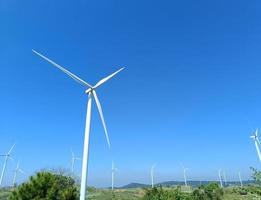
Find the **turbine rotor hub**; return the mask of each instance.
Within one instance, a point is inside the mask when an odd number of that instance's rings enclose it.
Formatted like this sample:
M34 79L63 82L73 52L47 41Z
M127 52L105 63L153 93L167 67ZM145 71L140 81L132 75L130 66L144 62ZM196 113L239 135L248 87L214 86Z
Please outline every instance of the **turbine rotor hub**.
M94 89L95 88L87 88L89 89L85 90L86 95L87 94L91 93Z

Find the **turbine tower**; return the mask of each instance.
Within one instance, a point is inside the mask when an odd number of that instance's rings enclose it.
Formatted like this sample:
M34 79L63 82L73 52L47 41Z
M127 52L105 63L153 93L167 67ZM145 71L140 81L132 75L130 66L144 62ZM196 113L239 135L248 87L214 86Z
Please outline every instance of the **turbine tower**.
M241 173L240 172L238 173L241 189L243 186L243 185L241 177Z
M154 170L156 166L156 164L153 164L150 171L151 179L151 187L154 188Z
M17 164L17 165L14 171L13 183L13 187L15 187L17 175L19 173L25 174L24 173L21 169L19 165L19 160Z
M78 160L82 160L78 157L76 157L72 149L71 150L72 157L71 170L72 175L74 172L75 161Z
M112 160L112 183L111 188L113 192L114 188L114 184L115 172L119 169L115 168L114 163Z
M218 172L219 176L220 187L223 188L223 185L221 172L222 170L220 168Z
M259 159L260 163L261 161L261 155L259 145L260 147L260 142L258 136L258 130L257 128L254 134L255 135L250 136L250 138L254 140L255 145L256 149Z
M187 178L186 173L188 169L189 168L184 168L183 166L183 171L184 183L186 187L188 186L187 183Z
M0 186L2 186L2 184L4 176L6 169L7 163L9 159L13 159L9 156L11 156L11 153L13 149L15 146L15 144L13 144L13 145L10 149L7 154L0 155L0 156L5 157L4 161L4 165L3 166L1 175L0 180Z
M86 88L85 93L88 95L87 106L86 120L85 127L85 135L83 152L82 169L81 181L80 196L80 200L84 200L86 196L87 176L88 165L89 143L90 130L91 118L91 113L92 101L93 97L96 103L101 120L105 133L105 134L109 148L110 148L110 143L105 122L101 105L99 100L97 96L96 89L106 82L122 70L125 68L122 68L110 75L102 79L93 86L88 83L64 68L51 60L48 58L39 53L34 50L32 50L33 52L47 61L59 69Z
M227 185L227 181L226 172L224 170L223 175L225 186Z

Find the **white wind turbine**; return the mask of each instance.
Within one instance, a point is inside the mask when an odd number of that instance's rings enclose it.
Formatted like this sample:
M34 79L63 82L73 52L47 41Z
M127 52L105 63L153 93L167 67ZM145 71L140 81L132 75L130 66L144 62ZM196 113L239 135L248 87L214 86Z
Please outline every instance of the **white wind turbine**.
M225 186L227 185L227 181L226 172L224 170L223 175Z
M39 53L34 50L31 50L35 53L56 67L65 73L77 82L81 84L87 88L84 92L88 95L87 108L86 118L85 131L84 147L83 151L82 172L81 179L80 200L84 200L86 196L87 176L88 165L89 143L90 128L91 116L91 111L92 99L94 98L95 102L96 102L99 113L105 133L107 141L109 147L110 149L110 143L104 118L102 108L99 100L96 93L96 89L99 87L118 73L125 68L122 68L110 75L102 79L93 86L81 79L53 61Z
M80 157L76 157L72 149L71 150L72 157L71 170L72 175L74 172L75 161L77 160L81 160L81 158Z
M180 162L180 166L182 167L183 171L183 175L185 187L187 187L188 186L187 181L187 172L188 168L185 168L183 164L183 163Z
M240 172L238 173L241 189L243 186L243 185L241 177L241 173Z
M111 188L113 192L114 189L114 184L115 172L119 169L115 168L114 162L112 160L112 170L111 168L112 172L112 181L111 185L112 183Z
M156 166L156 164L153 164L150 170L151 180L151 186L153 189L154 185L154 170Z
M0 179L0 187L2 184L3 180L7 164L8 160L9 159L13 159L9 156L11 156L11 153L13 149L15 146L15 144L13 144L13 145L10 149L7 154L0 155L0 156L5 157L4 163Z
M218 173L219 177L220 187L223 188L223 185L221 171L223 170L219 169Z
M14 171L13 183L13 187L15 187L16 182L17 174L20 173L24 174L23 170L21 170L19 163L20 162L18 162L16 167Z
M260 147L260 142L258 136L258 130L257 128L254 134L255 135L250 136L250 138L254 140L255 145L256 149L259 159L260 162L261 160L261 155L259 145Z

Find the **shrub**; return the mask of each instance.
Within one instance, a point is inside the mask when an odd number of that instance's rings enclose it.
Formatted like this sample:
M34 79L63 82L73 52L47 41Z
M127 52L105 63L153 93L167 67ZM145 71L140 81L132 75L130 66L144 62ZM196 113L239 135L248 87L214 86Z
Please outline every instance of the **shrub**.
M208 183L210 184L200 186L199 188L194 190L193 193L193 198L196 200L221 200L223 196L224 193L222 188L216 183Z
M33 200L31 199L40 200L75 200L79 198L78 195L78 191L75 182L71 177L62 175L60 174L56 174L49 172L39 172L34 176L30 177L28 182L24 183L18 187L18 188L13 191L10 197L10 200Z
M163 190L163 188L161 187L155 187L151 189L145 189L146 191L145 196L144 194L143 200L192 200L192 198L190 194L183 193L181 192L181 188L179 187L175 189L169 189Z

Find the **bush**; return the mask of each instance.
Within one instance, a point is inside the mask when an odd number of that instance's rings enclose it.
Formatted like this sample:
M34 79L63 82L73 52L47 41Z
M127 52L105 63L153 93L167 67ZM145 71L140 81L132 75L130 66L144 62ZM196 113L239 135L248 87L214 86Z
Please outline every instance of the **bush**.
M33 200L31 199L38 200L75 200L79 198L78 191L75 182L71 177L62 175L60 174L56 174L49 172L39 172L34 176L30 177L28 182L24 183L18 187L18 188L13 191L10 197L10 200Z
M177 187L176 189L165 189L165 190L161 187L149 189L145 189L145 194L143 198L143 200L221 200L223 197L223 189L219 187L219 185L215 183L209 183L211 184L201 186L196 189L191 193L186 193L181 191L181 187Z
M224 194L223 189L216 183L211 183L209 184L200 186L199 188L194 190L192 195L195 200L221 200Z
M143 200L192 200L192 198L190 194L183 193L181 192L181 188L179 187L175 189L171 189L163 190L162 187L155 187L151 189L145 189L146 191L145 196L144 194Z

